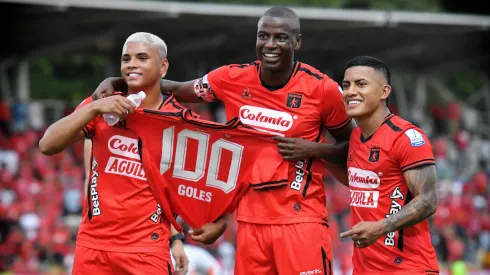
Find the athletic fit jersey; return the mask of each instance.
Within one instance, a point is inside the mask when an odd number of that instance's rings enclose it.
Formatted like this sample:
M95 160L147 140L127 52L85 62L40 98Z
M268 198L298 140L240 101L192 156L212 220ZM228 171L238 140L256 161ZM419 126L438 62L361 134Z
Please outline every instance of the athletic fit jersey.
M228 120L237 116L245 124L263 130L278 133L287 137L297 137L318 142L324 142L324 130L340 129L349 123L341 96L342 91L336 82L307 64L296 62L292 75L285 86L272 91L263 86L260 77L260 62L256 61L250 64L223 66L211 72L195 82L195 92L205 101L221 100L224 104ZM283 224L303 222L315 222L324 223L327 217L326 202L322 178L324 170L320 160L305 159L297 162L289 162L285 169L278 169L277 180L272 180L267 183L253 184L254 189L246 194L239 206L237 220L246 222L264 224ZM277 169L277 163L270 163L268 169Z
M82 219L77 238L77 245L95 249L120 252L157 252L168 253L170 228L167 220L161 218L161 210L154 197L147 182L145 172L141 164L138 150L137 137L133 132L125 128L125 121L120 122L116 125L111 127L103 120L102 116L98 116L83 129L86 135L92 139L93 145L89 183L87 193L86 203L83 210ZM160 109L175 111L183 108L176 103L173 96L164 96L164 101ZM92 98L88 98L79 105L78 109L92 102Z
M249 189L251 181L260 182L260 175L269 179L273 178L275 170L259 171L270 163L282 163L282 157L277 151L277 142L273 141L271 135L244 127L237 118L225 125L193 118L189 111L181 112L161 112L138 109L126 119L128 128L137 133L140 139L140 146L142 154L143 166L147 174L148 181L162 206L164 216L171 220L176 228L180 227L173 218L174 213L178 215L193 228L198 228L207 223L211 223L226 213L231 213L236 209L238 202Z
M361 221L378 221L396 213L413 198L402 173L408 170L427 165L434 165L434 158L430 142L423 132L410 123L390 113L374 135L366 139L362 138L360 128L356 128L351 135L349 152L347 164L348 168L348 177L351 195L350 205L353 226ZM427 219L411 227L382 236L373 244L365 248L355 247L353 259L354 273L362 274L377 273L396 274L394 271L430 274L435 274L438 270L438 264L435 252L432 246Z

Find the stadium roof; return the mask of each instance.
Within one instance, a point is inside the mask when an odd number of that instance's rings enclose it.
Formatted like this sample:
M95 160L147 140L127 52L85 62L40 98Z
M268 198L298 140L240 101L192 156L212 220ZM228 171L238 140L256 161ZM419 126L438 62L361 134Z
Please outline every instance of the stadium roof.
M192 60L215 60L216 64L248 62L255 59L254 50L257 20L269 6L170 2L162 1L92 0L0 0L0 16L9 22L2 22L7 28L8 42L0 53L0 60L14 56L20 57L79 52L106 54L119 59L120 49L125 38L133 32L140 31L152 32L162 37L169 45L169 59L179 61L172 63L172 67L193 64ZM301 19L301 28L303 35L303 44L298 59L324 70L341 68L346 60L355 55L373 55L385 60L388 64L414 70L427 69L436 70L469 65L487 70L490 59L490 16L463 15L434 13L336 9L293 7Z

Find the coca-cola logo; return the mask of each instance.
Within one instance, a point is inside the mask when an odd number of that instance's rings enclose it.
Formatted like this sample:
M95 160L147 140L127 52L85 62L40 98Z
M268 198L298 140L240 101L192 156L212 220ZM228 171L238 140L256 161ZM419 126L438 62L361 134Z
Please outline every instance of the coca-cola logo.
M137 141L136 139L126 137L118 135L115 135L110 138L108 143L108 147L110 151L114 154L127 157L130 158L140 160L138 148Z
M245 124L274 130L279 131L287 131L292 127L293 123L293 117L289 113L253 106L246 105L241 107L239 112L240 116L240 120Z
M380 179L376 173L371 171L361 169L352 167L348 167L348 177L349 185L354 187L363 188L367 188L371 189L379 187L380 183Z

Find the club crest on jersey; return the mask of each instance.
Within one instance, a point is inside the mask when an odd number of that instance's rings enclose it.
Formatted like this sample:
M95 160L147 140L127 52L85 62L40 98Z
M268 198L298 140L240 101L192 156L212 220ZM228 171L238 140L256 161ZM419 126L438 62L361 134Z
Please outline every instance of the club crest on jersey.
M370 155L368 159L369 162L377 162L379 159L380 152L380 148L378 147L372 147L370 151Z
M246 99L251 99L253 97L248 87L245 87L243 93L242 92L242 97Z
M302 99L302 95L301 94L293 93L288 93L287 102L286 101L286 106L290 108L299 108L301 104Z

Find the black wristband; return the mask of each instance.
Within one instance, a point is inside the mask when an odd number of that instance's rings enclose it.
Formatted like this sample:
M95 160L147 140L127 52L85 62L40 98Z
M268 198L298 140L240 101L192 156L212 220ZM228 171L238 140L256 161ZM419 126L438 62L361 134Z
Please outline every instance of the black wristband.
M171 248L175 240L182 240L182 242L185 238L185 235L182 233L178 233L170 237L170 246Z

